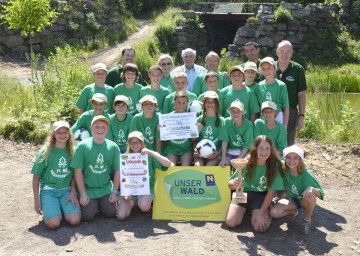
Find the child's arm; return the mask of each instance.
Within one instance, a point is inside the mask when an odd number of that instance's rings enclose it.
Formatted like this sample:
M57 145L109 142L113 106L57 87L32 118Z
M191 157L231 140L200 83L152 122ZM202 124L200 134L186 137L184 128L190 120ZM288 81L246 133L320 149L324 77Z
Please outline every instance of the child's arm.
M76 182L74 176L73 177L71 183L71 191L69 196L66 201L66 205L69 201L73 204L71 205L78 207L76 208L80 208L80 205L77 197L76 188Z
M90 199L87 194L85 189L83 173L82 174L82 169L78 168L75 168L74 170L75 180L76 178L76 183L80 193L80 203L82 206L86 206L89 203Z
M118 193L120 185L120 170L116 170L115 173L113 183L113 191L110 195L109 198L109 202L112 203L116 203L114 202L118 201Z
M309 186L309 188L308 186L302 194L304 199L305 198L309 198L311 197L313 193L317 196L315 197L321 198L321 195L320 190L311 186Z
M228 146L228 142L224 141L222 141L221 154L222 155L221 160L219 164L219 166L222 166L223 167L227 165L226 157L227 147Z
M238 158L244 158L248 151L248 149L244 148L241 152Z
M40 180L40 176L34 174L33 176L32 185L34 197L34 207L35 211L39 214L42 214L42 210L40 201L39 196L39 190Z
M157 152L151 150L146 148L143 148L141 151L142 154L148 154L150 155L159 161L162 166L166 167L170 167L171 165L171 161L167 158L164 156L163 156Z

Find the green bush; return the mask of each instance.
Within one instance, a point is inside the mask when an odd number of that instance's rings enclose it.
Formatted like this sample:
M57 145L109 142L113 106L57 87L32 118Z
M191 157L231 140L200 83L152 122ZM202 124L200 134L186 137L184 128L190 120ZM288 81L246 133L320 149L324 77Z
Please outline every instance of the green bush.
M323 138L324 132L324 125L320 115L321 112L316 104L312 103L307 103L305 116L306 116L304 127L304 128L297 133L298 138L309 138L313 139L320 140Z
M286 24L292 20L293 18L290 12L282 6L280 6L275 10L274 14L275 22L278 23L286 23Z

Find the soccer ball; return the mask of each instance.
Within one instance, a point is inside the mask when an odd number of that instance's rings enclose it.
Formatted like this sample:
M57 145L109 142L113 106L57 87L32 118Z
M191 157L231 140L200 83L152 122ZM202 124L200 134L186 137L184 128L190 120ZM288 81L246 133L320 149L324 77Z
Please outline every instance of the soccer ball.
M85 139L90 138L91 136L88 130L84 128L81 128L76 131L75 130L74 136L75 144L76 144L81 141Z
M142 105L139 101L136 105L136 109L138 113L141 113L142 111Z
M200 113L201 115L201 113L203 109L203 103L201 101L195 100L193 101L188 104L188 109L187 107L188 112L196 112L198 116Z
M215 152L216 152L216 147L213 141L206 139L202 139L196 146L196 148L200 156L204 158L208 158L210 156Z

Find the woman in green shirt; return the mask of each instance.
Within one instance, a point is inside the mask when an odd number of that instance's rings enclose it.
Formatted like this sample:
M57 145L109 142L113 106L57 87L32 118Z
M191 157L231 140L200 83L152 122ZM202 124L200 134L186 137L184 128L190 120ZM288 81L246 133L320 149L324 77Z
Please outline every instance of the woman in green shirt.
M231 228L233 228L241 224L248 206L251 205L252 209L251 223L256 232L265 232L270 227L272 220L270 213L269 208L276 193L276 191L284 189L283 181L280 173L281 169L281 163L276 153L271 138L261 135L255 138L250 150L250 156L247 165L242 171L244 190L247 194L247 203L231 202L226 218L226 225ZM238 189L241 184L238 178L238 171L237 169L228 182L229 189L233 190Z

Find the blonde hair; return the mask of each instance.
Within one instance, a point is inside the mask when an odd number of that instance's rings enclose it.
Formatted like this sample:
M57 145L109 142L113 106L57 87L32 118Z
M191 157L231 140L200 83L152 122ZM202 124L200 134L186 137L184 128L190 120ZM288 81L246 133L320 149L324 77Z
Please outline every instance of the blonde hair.
M219 55L215 52L213 51L211 51L206 55L205 60L206 62L208 58L213 56L217 58L219 60L220 59Z
M178 78L186 78L187 81L188 79L188 78L185 72L179 71L175 73L173 77L173 81L174 80Z
M127 148L126 149L126 153L136 153L132 151L130 147L130 139L133 138L135 138L139 140L140 141L142 145L140 151L144 148L145 148L145 144L144 141L143 141L138 138L134 137L130 137L130 138L128 138Z
M161 66L161 62L166 59L170 59L170 60L172 67L174 67L174 63L173 59L170 55L166 53L167 54L161 54L158 61L158 65Z
M306 167L306 166L304 162L300 157L299 155L299 167L298 165L297 170L298 174L302 174L305 171ZM282 164L282 168L283 172L285 172L289 171L289 167L286 165L286 161L285 159L283 166Z
M55 135L55 131L52 132L52 133L48 135L46 139L44 144L45 150L43 157L41 161L45 161L46 162L51 151L55 146L56 140ZM66 148L68 155L70 161L71 161L74 151L74 138L72 133L69 129L69 137L67 141L66 142Z

